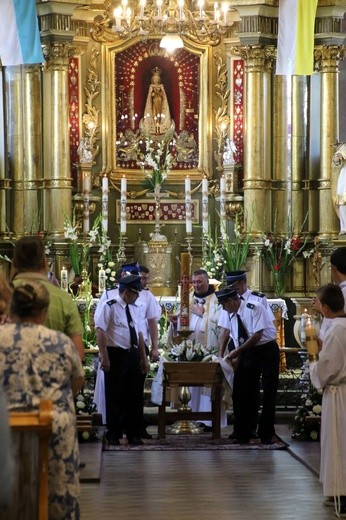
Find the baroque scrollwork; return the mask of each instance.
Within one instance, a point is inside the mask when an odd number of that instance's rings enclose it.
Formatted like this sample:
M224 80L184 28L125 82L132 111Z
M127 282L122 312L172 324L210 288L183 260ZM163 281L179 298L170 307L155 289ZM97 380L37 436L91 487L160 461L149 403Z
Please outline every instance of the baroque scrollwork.
M217 145L217 149L214 153L214 157L217 164L216 169L218 171L223 171L223 155L225 143L228 133L230 118L228 114L228 105L230 93L228 86L226 65L223 61L221 54L218 50L215 54L215 59L217 70L217 82L215 86L215 92L220 101L220 105L215 111L215 132L216 136L215 138Z
M99 55L99 51L93 47L91 51L90 62L88 70L88 75L87 84L84 88L84 92L86 96L86 104L85 102L86 111L82 117L83 124L85 125L85 137L87 140L88 146L88 150L92 157L90 163L99 154L99 146L97 143L98 136L100 129L100 123L99 119L100 111L94 104L95 100L100 93L100 82L98 78L97 63L97 59Z

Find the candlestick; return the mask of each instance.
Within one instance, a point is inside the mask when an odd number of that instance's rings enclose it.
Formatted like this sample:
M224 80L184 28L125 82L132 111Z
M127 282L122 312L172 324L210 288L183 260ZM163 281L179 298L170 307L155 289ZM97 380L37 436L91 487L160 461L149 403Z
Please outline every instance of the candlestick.
M102 179L102 228L105 233L107 233L108 229L108 178L105 174Z
M90 229L90 189L91 185L90 180L90 173L88 172L83 172L83 229L84 233L88 233Z
M306 336L306 344L309 357L310 360L314 360L318 359L319 350L318 343L316 339L316 329L310 317L311 316L309 316L306 322L305 330Z
M126 209L127 193L126 195L127 187L127 181L125 175L121 180L121 201L120 222L120 232L123 234L127 233L126 232Z
M189 177L187 176L185 180L185 209L186 229L186 233L190 234L191 232L192 234L192 216L191 195L191 182Z
M102 294L106 287L106 273L104 269L102 267L99 271L98 282L98 291L101 295Z
M220 180L220 223L221 235L223 238L227 235L226 231L226 181L225 176L222 176Z
M68 273L67 271L63 266L60 273L60 285L62 290L68 291Z
M208 180L206 176L204 176L202 182L202 226L203 234L208 234L209 230L208 199Z
M180 304L180 327L182 331L189 330L189 301L190 279L190 253L181 253L180 260L180 275L181 281Z

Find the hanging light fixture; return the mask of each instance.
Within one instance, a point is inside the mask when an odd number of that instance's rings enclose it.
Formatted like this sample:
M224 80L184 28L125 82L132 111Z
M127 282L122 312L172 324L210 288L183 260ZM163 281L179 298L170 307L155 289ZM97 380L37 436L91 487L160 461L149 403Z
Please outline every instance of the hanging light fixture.
M206 10L205 0L198 0L194 11L188 8L192 5L192 0L145 0L139 0L138 4L132 0L117 0L113 0L108 7L101 20L98 16L94 23L93 34L94 40L103 39L112 40L115 36L125 40L139 36L144 39L150 36L162 36L160 46L171 50L183 46L183 37L195 43L217 46L221 40L221 36L225 35L230 27L241 20L238 11L230 6L229 2L225 1L220 4L215 2L211 11Z

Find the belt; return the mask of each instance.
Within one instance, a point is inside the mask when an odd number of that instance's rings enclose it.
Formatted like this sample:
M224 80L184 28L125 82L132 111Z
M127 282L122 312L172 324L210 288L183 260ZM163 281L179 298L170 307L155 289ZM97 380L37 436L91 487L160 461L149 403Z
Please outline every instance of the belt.
M136 346L128 348L124 348L119 346L107 346L107 349L115 349L119 351L126 352L124 353L132 351L134 349L138 349L138 347Z

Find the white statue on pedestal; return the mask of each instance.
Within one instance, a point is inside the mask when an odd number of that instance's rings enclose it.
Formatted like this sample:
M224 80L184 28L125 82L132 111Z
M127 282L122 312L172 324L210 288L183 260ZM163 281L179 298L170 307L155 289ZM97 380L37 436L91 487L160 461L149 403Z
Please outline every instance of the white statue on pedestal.
M93 159L93 155L92 150L90 139L89 137L85 137L81 138L80 143L78 147L77 152L79 156L79 161L81 164L86 163L92 163Z
M339 209L340 229L339 236L346 236L346 143L341 143L338 147L332 159L333 163L333 169L339 170L339 174L338 179L336 193L336 204Z

